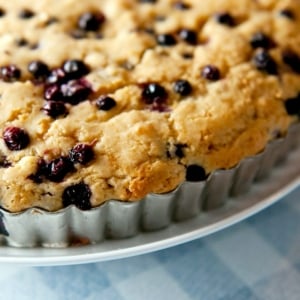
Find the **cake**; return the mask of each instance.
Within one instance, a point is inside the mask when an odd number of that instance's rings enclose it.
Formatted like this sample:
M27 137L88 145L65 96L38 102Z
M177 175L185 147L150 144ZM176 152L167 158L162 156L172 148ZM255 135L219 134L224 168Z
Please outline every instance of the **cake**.
M298 0L215 0L205 1L187 0L183 1L169 0L63 0L53 3L46 0L33 0L27 4L22 0L0 1L0 7L0 150L1 157L0 180L1 207L10 212L19 212L35 206L53 212L73 204L82 210L88 210L109 200L136 201L150 193L163 194L174 190L184 181L203 181L216 170L233 168L244 158L262 152L270 141L285 135L291 125L299 120L300 112L300 4Z

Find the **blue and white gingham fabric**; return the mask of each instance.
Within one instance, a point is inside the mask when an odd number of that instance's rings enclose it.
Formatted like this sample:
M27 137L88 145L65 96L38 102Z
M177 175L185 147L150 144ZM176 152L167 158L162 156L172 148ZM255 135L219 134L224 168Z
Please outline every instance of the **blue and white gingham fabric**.
M300 300L300 187L294 192L278 203L253 217L230 228L205 238L172 248L153 253L132 258L85 265L53 267L20 267L3 265L0 269L0 300L10 300L60 299L67 300L97 300L101 299L108 300L186 300L190 299L219 300L269 300Z

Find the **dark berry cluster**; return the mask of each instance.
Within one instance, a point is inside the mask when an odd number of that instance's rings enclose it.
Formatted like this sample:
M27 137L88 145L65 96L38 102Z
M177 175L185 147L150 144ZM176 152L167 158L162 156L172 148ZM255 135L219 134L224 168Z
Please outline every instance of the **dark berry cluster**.
M29 180L30 179L37 183L41 183L45 179L49 180L53 182L61 182L67 174L71 173L71 172L75 171L75 164L85 165L91 161L94 157L94 152L91 145L85 144L77 144L69 152L69 156L62 156L46 162L44 159L40 159L37 166L37 171L29 176Z
M74 171L74 167L69 157L65 157L63 156L53 160L46 164L46 168L44 170L46 171L44 175L46 179L47 179L53 182L61 182L67 174L73 171Z
M64 62L61 67L55 68L51 70L48 65L41 61L33 61L28 64L28 70L32 75L35 81L44 83L44 97L47 101L42 109L45 113L53 118L58 118L56 117L67 115L68 112L65 104L68 103L72 105L75 105L87 99L93 90L90 85L83 77L89 73L90 71L89 67L82 61L77 59L71 59Z
M37 169L35 173L30 175L28 178L32 180L36 183L41 183L45 179L49 180L53 182L61 182L67 174L73 171L74 171L74 167L72 163L68 157L67 156L64 156L57 158L47 162L43 159L38 160Z
M90 94L91 94L92 90L90 85L85 79L81 78L87 74L89 69L81 62L76 60L68 61L63 65L63 68L57 69L52 70L48 76L44 91L44 98L47 100L61 101L75 105L87 99ZM67 66L70 68L65 68Z
M198 36L196 31L189 29L185 28L178 30L177 34L169 33L159 34L156 36L156 40L158 45L166 47L170 47L176 45L178 40L180 40L188 44L192 45L196 45L198 40Z
M168 93L166 89L161 85L152 81L151 83L146 83L141 85L142 91L141 97L143 102L145 103L147 108L153 111L164 112L168 112L171 110L168 106ZM173 91L183 97L187 96L192 93L192 87L188 80L183 79L179 79L173 83Z

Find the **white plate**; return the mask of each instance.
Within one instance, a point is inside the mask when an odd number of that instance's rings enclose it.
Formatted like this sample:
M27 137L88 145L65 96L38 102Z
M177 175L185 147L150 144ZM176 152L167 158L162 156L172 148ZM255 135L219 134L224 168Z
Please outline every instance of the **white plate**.
M212 212L204 213L193 219L179 223L175 223L165 229L154 232L141 233L137 236L133 238L121 240L107 240L99 244L60 249L38 248L31 248L25 249L8 247L6 246L0 247L0 263L18 264L36 266L78 264L103 261L116 259L133 256L166 248L197 239L218 231L243 220L264 209L277 201L300 185L300 169L299 165L300 157L300 147L292 153L283 165L277 167L267 179L262 182L255 184L249 193L233 200L229 200L225 206Z

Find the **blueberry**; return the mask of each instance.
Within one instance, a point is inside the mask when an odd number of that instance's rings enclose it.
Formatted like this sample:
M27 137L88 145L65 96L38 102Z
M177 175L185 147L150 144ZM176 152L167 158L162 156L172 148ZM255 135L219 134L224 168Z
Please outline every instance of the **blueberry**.
M283 62L289 66L294 72L299 73L300 73L300 56L296 53L290 50L285 50L282 54L282 58Z
M87 81L80 79L78 80L73 80L66 83L61 86L61 92L63 96L63 101L64 101L73 105L75 105L87 99L93 90L91 88Z
M180 38L181 39L189 44L194 45L198 44L197 43L197 38L198 40L197 33L195 31L187 29L181 29L178 34Z
M274 46L274 42L265 34L262 32L256 32L252 37L250 41L252 48L261 48L268 49Z
M29 19L33 17L34 16L34 12L28 9L24 9L20 11L18 16L20 17L18 18L25 19Z
M6 66L2 66L0 69L0 77L3 81L7 82L11 82L16 81L21 78L21 70L14 65L8 65Z
M42 109L47 115L55 119L56 118L60 116L64 116L67 115L67 109L64 102L60 101L47 101L44 105Z
M88 210L92 208L90 201L90 199L92 195L92 193L88 185L83 182L79 182L81 183L71 185L66 188L63 192L62 196L63 206L66 207L70 205L74 205L80 209L83 210Z
M178 80L174 83L173 88L174 91L182 96L186 96L190 94L192 92L192 88L190 84L187 80L179 79L181 80Z
M217 22L221 24L226 25L230 27L232 27L236 25L235 22L234 18L228 13L224 12L225 13L217 13L215 16L216 23Z
M24 38L21 38L16 40L16 45L19 47L24 47L28 45L28 41Z
M58 85L52 84L54 85L49 85L45 87L44 94L45 101L46 100L50 100L59 101L63 100L63 96L59 85Z
M284 104L285 104L285 108L288 114L291 115L296 115L300 116L300 92L296 97L287 99Z
M73 163L72 163L68 157L61 157L51 161L51 162L47 164L47 170L45 175L48 180L55 182L61 182L68 173L73 171L74 169Z
M47 83L50 84L61 84L67 82L69 79L67 75L66 74L63 69L59 68L54 68L56 69L51 70L47 78Z
M110 110L115 107L117 103L116 102L114 99L108 96L101 96L100 98L96 100L96 106L97 106L99 110L107 111Z
M277 65L275 61L271 56L266 50L262 50L255 54L255 55L253 59L253 62L257 69L265 72L272 75L276 75L278 74Z
M204 181L207 177L206 173L204 168L196 164L192 164L192 165L187 166L186 173L186 180L189 181L193 182L200 181Z
M166 91L165 88L160 85L156 83L150 83L143 86L142 98L146 104L152 104L155 102L161 102L161 103L165 102L168 96Z
M79 79L79 78L84 76L89 73L89 69L88 67L83 61L75 59L71 59L73 60L68 60L63 64L63 68L62 68L64 72L68 77L68 78L75 79Z
M193 54L191 53L183 53L182 55L182 59L183 58L187 60L193 59Z
M293 20L295 19L295 15L293 11L289 9L284 9L280 11L279 10L279 15L288 19Z
M3 138L5 143L9 150L21 150L27 147L30 141L29 136L25 130L18 127L15 127L11 126L13 127L8 127L4 130L3 134Z
M83 165L84 165L91 161L94 157L94 152L92 146L91 146L87 144L77 144L70 150L69 155L70 160L74 163L79 163Z
M212 65L207 65L202 69L201 74L202 77L211 81L216 81L220 79L221 77L220 71L216 66Z
M85 31L98 31L101 25L104 23L105 19L104 15L101 12L95 13L90 12L86 12L79 17L77 24L78 28Z
M156 39L158 44L162 46L166 46L166 47L175 45L177 43L175 37L171 34L160 34L158 35L157 35Z
M28 64L28 70L34 77L34 78L38 79L42 79L46 78L49 74L49 67L44 62L37 60L33 61Z

